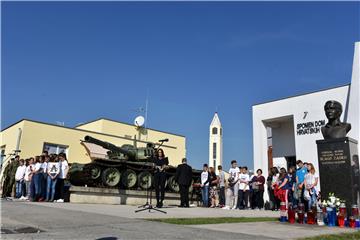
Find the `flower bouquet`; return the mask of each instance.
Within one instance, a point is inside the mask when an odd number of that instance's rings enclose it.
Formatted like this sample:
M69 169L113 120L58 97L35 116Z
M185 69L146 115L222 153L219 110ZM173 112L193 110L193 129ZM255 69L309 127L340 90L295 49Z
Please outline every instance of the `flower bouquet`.
M320 204L320 206L322 209L326 208L326 217L325 222L326 222L328 226L336 226L337 218L337 213L340 207L341 209L340 223L342 224L345 221L341 221L345 218L344 211L345 207L345 201L341 200L340 198L336 197L334 193L329 193L328 199L327 200L323 200Z

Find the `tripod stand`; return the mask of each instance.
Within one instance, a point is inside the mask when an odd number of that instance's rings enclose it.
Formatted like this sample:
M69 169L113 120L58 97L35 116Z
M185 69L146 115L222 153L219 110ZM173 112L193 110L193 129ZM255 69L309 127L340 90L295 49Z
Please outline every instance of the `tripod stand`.
M149 182L150 182L148 179L147 183L146 196L147 199L145 204L138 207L143 209L135 210L135 214L136 213L148 210L150 213L152 209L153 210L166 214L167 212L153 207L152 202L152 190L150 190L150 195L149 192L149 187L150 189Z

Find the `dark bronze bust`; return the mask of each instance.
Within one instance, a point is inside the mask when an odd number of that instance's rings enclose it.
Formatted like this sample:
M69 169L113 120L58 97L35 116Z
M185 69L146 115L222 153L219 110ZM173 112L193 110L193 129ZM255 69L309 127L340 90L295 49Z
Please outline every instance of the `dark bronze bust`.
M351 124L341 122L340 117L342 113L342 104L336 101L332 100L326 102L324 108L325 113L327 118L328 118L328 123L323 127L321 129L322 134L325 140L332 139L341 138L346 137L346 134L350 131L351 127Z

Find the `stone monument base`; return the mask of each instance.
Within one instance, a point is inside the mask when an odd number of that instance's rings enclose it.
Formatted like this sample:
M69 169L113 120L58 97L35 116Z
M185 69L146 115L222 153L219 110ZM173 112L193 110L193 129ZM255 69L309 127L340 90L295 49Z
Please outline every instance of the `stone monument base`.
M344 138L326 140L320 140L316 141L317 145L318 154L319 172L321 192L322 199L326 199L330 193L334 193L336 197L346 201L346 205L349 210L353 204L359 204L359 187L360 185L359 162L357 150L357 140L346 137Z
M124 190L104 188L87 187L71 186L70 189L70 202L75 203L115 204L130 205L142 205L146 203L146 191L130 190ZM180 194L176 193L165 193L165 197L164 204L168 206L173 205L180 205ZM152 194L152 204L156 205L155 191L153 189ZM197 202L190 199L190 204L198 204Z

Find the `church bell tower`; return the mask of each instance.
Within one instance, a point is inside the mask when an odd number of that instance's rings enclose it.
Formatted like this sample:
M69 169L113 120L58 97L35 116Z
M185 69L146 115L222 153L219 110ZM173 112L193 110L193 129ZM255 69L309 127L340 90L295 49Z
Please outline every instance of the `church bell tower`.
M209 132L209 167L214 167L216 172L218 175L218 171L217 166L222 165L223 151L222 135L223 133L221 123L217 112L215 112L214 116L210 125Z

